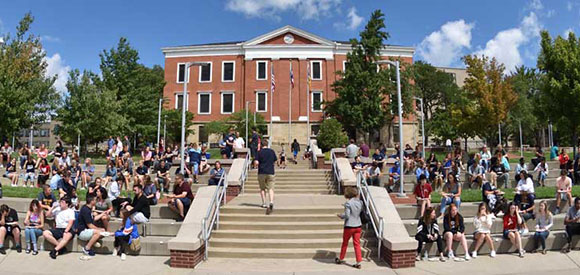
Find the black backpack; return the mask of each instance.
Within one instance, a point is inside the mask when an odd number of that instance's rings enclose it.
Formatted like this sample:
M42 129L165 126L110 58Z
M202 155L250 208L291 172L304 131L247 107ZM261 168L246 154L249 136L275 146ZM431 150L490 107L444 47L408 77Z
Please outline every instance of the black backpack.
M361 200L362 205L362 209L360 214L360 218L362 225L364 225L368 224L371 220L371 218L367 210L366 204L365 204L364 200Z

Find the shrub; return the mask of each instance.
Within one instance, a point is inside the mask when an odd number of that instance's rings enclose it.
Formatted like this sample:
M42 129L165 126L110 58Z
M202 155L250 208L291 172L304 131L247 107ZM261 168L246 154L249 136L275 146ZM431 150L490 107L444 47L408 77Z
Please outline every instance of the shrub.
M329 118L324 120L321 125L317 138L318 145L322 151L328 151L334 148L342 147L344 145L348 142L348 136L344 131L341 124L337 120L333 118Z

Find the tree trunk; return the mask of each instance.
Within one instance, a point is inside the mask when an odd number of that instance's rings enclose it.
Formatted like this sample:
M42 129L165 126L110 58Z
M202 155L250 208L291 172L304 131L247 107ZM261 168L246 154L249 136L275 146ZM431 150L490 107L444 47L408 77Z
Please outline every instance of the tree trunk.
M468 154L468 146L467 141L468 143L468 137L466 137L464 138L465 144L464 146L466 155Z

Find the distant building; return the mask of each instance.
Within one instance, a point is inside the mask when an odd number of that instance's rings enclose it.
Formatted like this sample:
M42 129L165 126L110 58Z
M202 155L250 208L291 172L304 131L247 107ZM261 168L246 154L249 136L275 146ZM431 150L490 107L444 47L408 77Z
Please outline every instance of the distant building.
M15 137L18 144L14 147L18 147L23 144L27 144L30 145L31 137L31 130L32 132L32 145L36 148L43 144L49 148L53 148L56 146L56 142L61 138L57 134L60 122L52 120L53 121L36 125L31 129L23 129L19 131Z
M440 70L448 73L454 77L455 82L459 87L463 87L465 79L467 78L467 73L465 68L456 68L442 67L438 67L436 68Z

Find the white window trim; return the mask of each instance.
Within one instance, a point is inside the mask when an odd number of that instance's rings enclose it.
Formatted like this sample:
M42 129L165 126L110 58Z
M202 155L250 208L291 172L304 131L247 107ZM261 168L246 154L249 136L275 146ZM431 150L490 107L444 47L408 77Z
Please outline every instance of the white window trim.
M311 60L310 68L311 72L310 73L313 81L314 80L322 80L323 76L322 77L323 73L322 61L318 60L313 60L312 62ZM314 72L313 67L314 69L314 63L319 63L320 65L320 78L314 78Z
M223 91L222 90L220 98L221 96L220 110L221 114L231 114L235 112L235 92L233 91ZM230 112L224 112L224 95L227 94L231 94L232 96L232 111Z
M317 112L315 113L322 112L323 108L322 102L323 100L323 91L312 91L311 93L311 97L310 101L311 105L311 112ZM319 93L321 97L321 101L320 110L315 110L314 107L314 95L315 93Z
M256 61L256 80L268 80L268 61ZM261 63L265 63L265 78L261 79L259 77L259 64Z
M211 83L212 81L213 63L210 61L204 61L201 63L206 63L210 65L210 77L209 81L203 81L201 80L202 72L202 66L197 66L199 70L198 75L198 82L201 83Z
M183 92L176 92L174 93L175 103L175 109L178 109L182 106L178 106L178 96L183 95ZM186 106L186 110L189 110L189 104L188 100L187 100L189 96L189 92L187 92L185 98L183 99L187 101L185 102Z
M235 82L236 63L235 61L234 61L222 61L222 76L221 78L222 82ZM233 71L232 80L224 80L225 72L225 63L233 63Z
M346 65L347 61L345 59L342 63L342 68L343 70L341 71L346 72Z
M197 114L202 115L209 115L211 114L212 104L212 93L210 92L198 92L198 107ZM201 113L201 95L209 95L209 112L207 113Z
M186 66L186 63L178 63L177 66L177 72L176 79L176 83L184 83L184 81L179 81L179 69L180 65L182 65ZM189 84L189 75L191 67L190 67L188 68L187 69L187 73L184 74L184 80L188 82Z
M255 112L267 112L268 110L268 92L266 91L256 91L255 96ZM260 93L264 93L265 95L265 109L263 110L258 110L258 94Z

